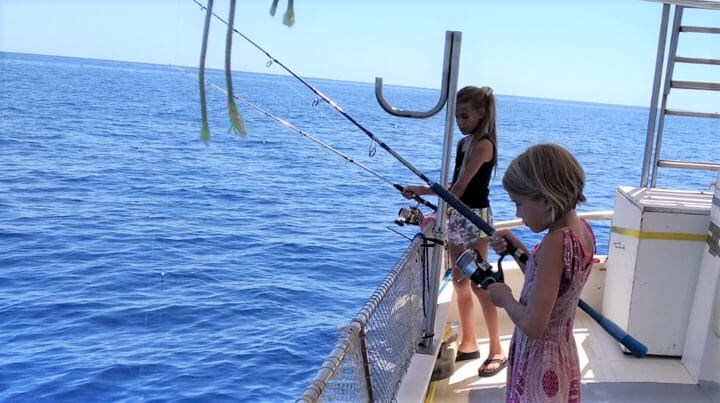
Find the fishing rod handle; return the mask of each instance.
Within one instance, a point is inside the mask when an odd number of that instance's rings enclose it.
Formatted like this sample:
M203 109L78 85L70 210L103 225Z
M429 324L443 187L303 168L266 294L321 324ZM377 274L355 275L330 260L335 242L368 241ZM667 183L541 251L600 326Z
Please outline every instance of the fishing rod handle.
M421 196L413 192L409 192L413 194L413 199L418 202L435 211L437 211L437 206L421 197ZM404 187L399 184L393 184L393 185L396 189L402 193L404 193L405 189Z
M524 264L527 263L529 257L522 250L518 248L512 243L510 241L507 237L504 237L507 243L507 247L505 252L500 258L504 257L506 255L510 255L514 257L517 261Z
M491 235L495 233L495 229L482 219L479 215L474 212L464 203L442 186L435 182L429 182L428 184L433 191L442 199L450 205L463 216L470 221L487 234Z
M434 183L429 183L430 188L441 198L453 207L453 208L487 234L491 236L496 232L495 229L486 222L478 215L474 212L465 204L446 189L438 183L432 182ZM513 244L505 237L507 244L506 254L512 255L515 258L522 263L526 263L528 259L527 255Z

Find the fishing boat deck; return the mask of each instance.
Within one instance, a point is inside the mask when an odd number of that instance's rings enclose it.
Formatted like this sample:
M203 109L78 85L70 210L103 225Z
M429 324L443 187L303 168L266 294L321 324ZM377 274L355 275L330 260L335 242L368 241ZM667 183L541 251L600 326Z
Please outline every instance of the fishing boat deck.
M692 402L711 402L717 394L717 384L697 385L678 358L647 356L640 359L622 352L620 345L587 314L578 308L575 320L574 332L580 363L582 383L582 399L586 402ZM477 370L488 353L487 331L482 320L478 320L475 327L482 358L455 363L455 372L448 378L434 382L429 387L426 402L504 402L506 369L490 378L478 377ZM503 310L499 310L501 343L507 353L514 326ZM457 320L456 302L451 301L448 311L448 321ZM476 312L482 312L476 300ZM590 295L587 303L594 304Z

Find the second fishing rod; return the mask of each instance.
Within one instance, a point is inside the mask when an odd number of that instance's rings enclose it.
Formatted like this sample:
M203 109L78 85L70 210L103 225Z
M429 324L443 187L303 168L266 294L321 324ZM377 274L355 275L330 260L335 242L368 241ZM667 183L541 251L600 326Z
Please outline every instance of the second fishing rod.
M267 56L274 63L278 65L295 78L359 129L382 148L410 170L424 182L443 200L451 206L459 213L470 221L487 234L491 236L495 233L495 229L474 212L464 203L452 194L440 184L432 180L428 177L379 138L342 109L338 104L283 64L264 49L249 38L233 27L233 32L240 36ZM501 256L501 260L505 255L510 255L522 262L526 262L529 257L515 246L508 242L508 246L505 254ZM223 18L212 12L213 17L217 19L227 26L228 24ZM202 8L206 10L206 7L196 0L192 0Z

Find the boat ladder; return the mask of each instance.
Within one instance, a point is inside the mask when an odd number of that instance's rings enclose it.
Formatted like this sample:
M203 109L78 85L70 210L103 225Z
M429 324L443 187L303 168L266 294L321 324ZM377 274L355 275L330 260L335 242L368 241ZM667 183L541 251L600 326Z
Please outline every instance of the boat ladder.
M662 0L663 8L651 102L648 124L641 181L640 187L647 187L650 176L650 187L655 187L658 169L662 167L695 170L705 170L716 171L720 169L720 163L661 159L660 154L665 118L668 115L719 119L720 112L700 112L672 109L668 109L668 99L672 89L711 91L720 91L720 82L707 82L676 80L673 79L675 63L714 65L720 67L720 59L678 56L677 52L680 33L720 34L720 27L707 27L691 26L682 24L683 11L687 8L700 9L708 12L720 14L720 1L686 0ZM662 78L668 23L671 5L674 9L674 14L668 51L668 58L663 82ZM658 102L661 84L663 88L661 103L658 116ZM650 163L651 154L653 156L652 167ZM657 132L654 128L657 120Z

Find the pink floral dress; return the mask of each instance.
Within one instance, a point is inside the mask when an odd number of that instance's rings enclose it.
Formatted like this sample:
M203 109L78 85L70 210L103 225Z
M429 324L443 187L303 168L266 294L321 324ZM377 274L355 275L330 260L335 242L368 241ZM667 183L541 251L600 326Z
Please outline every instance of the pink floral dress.
M508 376L506 388L506 402L580 402L580 374L577 350L572 331L580 293L589 276L594 252L585 250L582 239L568 227L557 230L563 232L564 268L556 302L551 314L547 329L540 338L530 338L516 327L511 342L508 358ZM521 293L520 302L525 304L534 285L536 270L535 254L540 245L536 245L526 265L524 285ZM589 225L583 220L585 225L595 240Z

